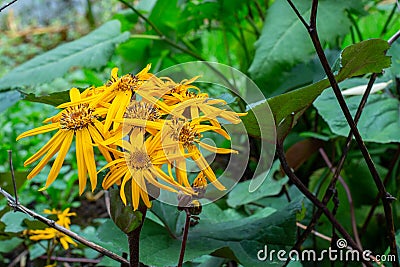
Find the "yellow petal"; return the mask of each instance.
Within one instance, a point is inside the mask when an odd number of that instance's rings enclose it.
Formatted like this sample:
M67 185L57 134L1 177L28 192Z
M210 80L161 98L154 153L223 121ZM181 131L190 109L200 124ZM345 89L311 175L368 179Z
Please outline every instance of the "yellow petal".
M73 132L68 132L65 137L59 151L55 161L54 162L47 179L45 187L47 188L56 178L61 168L66 155L70 147L72 140L74 136Z
M79 189L79 194L81 195L85 189L86 185L87 175L87 168L85 162L84 155L84 151L82 148L83 139L81 131L77 131L76 134L76 147L77 165L78 169Z
M212 152L220 154L238 154L238 151L232 149L220 148L212 146L202 142L199 142L199 145L204 148Z
M88 130L83 128L82 133L83 140L82 145L82 150L84 155L85 163L87 167L91 183L91 186L93 192L96 187L97 183L97 178L96 165L95 161L93 148L90 135Z
M28 131L21 134L16 138L17 141L21 139L29 136L33 136L39 134L55 130L60 128L60 127L59 123L55 123L53 124L45 125Z
M62 133L57 140L54 141L54 145L51 147L47 153L41 160L32 170L29 174L28 173L27 179L30 179L37 175L43 168L47 163L57 152L61 146L62 142L63 142L65 137L67 133L66 132L62 132Z
M114 118L113 129L114 130L116 130L119 126L121 124L115 121L116 120L122 119L128 105L129 105L132 94L132 92L131 91L127 91L122 95L125 97L122 97L121 101L117 103L119 106L119 108L116 113Z
M30 165L32 163L37 160L41 157L53 146L57 143L57 139L60 143L62 140L63 139L58 139L59 137L62 133L62 131L58 131L42 148L29 158L24 162L24 166Z
M130 178L131 180L131 175L127 172L124 177L121 185L120 191L120 195L121 199L126 206L125 186L126 182L128 182Z
M132 175L131 186L131 190L132 204L134 208L134 210L137 210L140 200L140 191L141 189L137 183L137 180L140 180L140 171L136 172Z
M187 187L190 187L190 184L188 180L186 166L186 160L177 160L176 163L176 175L178 182L179 183Z
M130 174L129 170L126 168L119 168L109 172L108 174L111 174L105 177L102 184L102 187L106 190L113 185L123 178L125 174Z
M69 91L71 101L73 102L78 101L81 99L80 92L77 88L71 88L70 93Z

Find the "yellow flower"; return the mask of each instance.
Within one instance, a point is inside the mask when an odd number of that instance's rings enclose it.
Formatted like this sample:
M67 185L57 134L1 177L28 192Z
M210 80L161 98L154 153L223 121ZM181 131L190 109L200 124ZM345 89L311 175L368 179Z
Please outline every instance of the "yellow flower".
M120 153L119 158L107 164L103 169L113 167L103 180L103 188L107 189L116 183L121 182L120 195L122 200L126 205L125 186L130 179L131 183L132 205L135 210L139 207L140 198L148 208L151 206L149 199L147 188L148 183L165 190L176 192L175 188L183 191L189 194L193 193L192 189L183 187L174 180L173 177L169 176L162 171L160 166L169 162L170 157L174 160L174 156L165 157L167 156L160 151L160 141L159 136L150 136L144 141L143 133L135 136L130 135L130 142L121 139L117 144L125 151ZM158 182L157 177L167 184L167 185Z
M123 127L119 127L116 131L113 132L111 137L106 140L102 145L108 145L116 143L128 134L135 136L139 134L144 134L145 130L153 135L154 135L162 128L164 120L160 119L161 114L160 110L157 105L155 105L142 101L133 100L127 108L124 115L123 119L114 121L123 123Z
M223 154L238 153L238 152L232 149L220 148L209 145L205 143L201 142L202 133L208 131L214 131L218 132L223 129L210 125L206 125L200 124L205 118L199 118L189 122L175 118L162 130L162 144L163 149L172 154L177 154L182 156L175 156L176 174L178 182L188 187L190 186L187 176L186 160L183 156L187 150L191 158L210 181L220 190L224 190L225 188L217 179L213 171L199 149L196 145L197 144L206 149L215 153ZM173 160L170 157L169 160Z
M136 75L127 74L118 79L118 68L114 68L111 73L111 79L106 85L104 92L99 94L97 98L94 102L95 103L101 102L110 103L104 124L104 131L109 130L111 125L113 122L113 130L117 129L120 123L113 120L118 119L122 119L126 109L129 104L134 93L142 84L153 75L148 72L151 66L149 63L145 68Z
M70 208L65 209L64 211L60 211L53 208L52 210L45 209L44 212L44 213L49 214L53 214L57 215L58 218L57 223L58 224L68 229L69 229L69 225L71 224L70 218L68 218L72 216L76 216L76 212L69 212L70 210Z
M103 125L96 119L100 116L104 115L101 110L99 111L85 103L81 103L81 96L78 89L72 88L70 92L71 103L78 102L79 104L69 106L55 116L46 120L46 122L52 121L52 123L33 129L19 135L16 140L27 137L43 133L57 130L53 137L36 153L24 162L25 166L29 165L43 157L33 170L28 174L27 178L31 179L38 174L56 153L58 153L49 174L45 185L41 190L48 188L55 180L61 168L66 155L69 150L74 136L76 136L76 153L78 166L79 188L80 195L86 187L87 173L89 173L92 191L96 188L97 180L96 166L92 144L92 140L97 144L101 144L104 140L101 134L103 131ZM111 160L109 153L104 147L99 146L99 150L108 158Z
M77 246L77 243L73 241L70 237L64 234L53 228L46 228L41 230L30 230L24 231L24 233L30 235L30 239L34 241L45 240L52 240L55 242L60 242L63 248L66 250L68 249L70 244ZM59 219L55 222L59 225L69 230L71 224L69 216L76 216L76 213L72 212L71 214L68 207L65 211L60 211L53 209L52 211L48 210L45 210L44 213L49 214L56 214Z

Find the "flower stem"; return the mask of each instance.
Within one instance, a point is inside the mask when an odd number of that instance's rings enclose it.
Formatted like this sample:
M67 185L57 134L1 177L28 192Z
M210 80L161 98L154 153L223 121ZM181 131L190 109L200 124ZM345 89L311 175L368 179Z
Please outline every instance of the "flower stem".
M189 226L190 222L190 217L191 215L187 208L186 210L185 208L186 215L186 219L184 229L184 233L183 233L181 249L180 254L179 261L177 267L182 267L183 263L184 256L185 252L187 239L188 235Z
M127 234L128 240L130 257L129 258L130 263L130 267L138 267L140 266L139 259L139 246L140 234L146 215L147 209L146 205L142 204L140 204L138 209L142 214L142 221L140 225L135 229Z

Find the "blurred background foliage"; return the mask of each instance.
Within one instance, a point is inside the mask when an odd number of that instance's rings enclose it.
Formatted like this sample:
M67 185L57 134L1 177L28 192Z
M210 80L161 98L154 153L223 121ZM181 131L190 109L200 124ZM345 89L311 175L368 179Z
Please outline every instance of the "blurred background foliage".
M56 113L53 106L32 101L57 103L69 88L103 84L108 79L111 68L117 65L121 73L136 72L151 62L153 73L174 65L195 60L204 60L222 63L238 69L252 78L266 97L272 97L318 81L325 76L305 29L284 0L197 0L157 0L127 1L153 24L143 20L122 1L65 0L61 1L40 0L19 1L0 13L0 127L0 186L12 193L12 188L8 163L7 150L12 150L20 201L40 214L46 208L72 208L79 216L73 220L72 230L121 255L127 248L125 237L108 218L101 190L78 197L76 166L68 158L57 181L45 192L37 192L46 179L45 170L31 181L25 181L27 168L23 168L23 161L41 147L49 138L45 135L16 142L15 138L20 133L41 125L42 120ZM275 163L266 181L254 197L249 197L244 183L240 184L225 198L203 208L200 223L192 229L187 248L185 266L274 266L278 263L257 262L256 253L267 244L272 249L291 248L296 238L296 221L306 225L310 219L314 208L280 171L279 163ZM312 192L321 197L331 176L328 168L316 151L322 146L334 163L340 156L348 130L338 126L347 125L333 97L326 91L304 115L285 140L289 162ZM387 39L400 29L400 13L394 0L376 1L321 0L318 15L318 29L326 54L332 65L346 46L371 38ZM379 82L390 82L382 92L373 96L365 111L364 133L372 133L367 145L382 177L387 177L389 192L400 198L398 159L400 44L398 40L390 50L393 65L377 78ZM363 246L377 254L387 253L382 206L378 205L366 232L363 225L377 192L360 152L353 146L341 174L351 192L353 203L349 203L344 186L338 186L338 198L340 202L337 218L351 234L354 219L349 211L352 205ZM184 217L174 208L155 202L141 236L141 261L150 266L169 266L177 263ZM22 229L37 229L43 226L26 217L15 214L7 206L5 200L0 197L0 265L9 266L29 257L30 266L42 266L47 245L44 241L34 244L21 234ZM83 246L68 250L57 249L54 255L68 257L79 257L93 260L88 266L118 266L114 262ZM328 241L311 236L304 244L304 248L326 249L329 245ZM351 79L341 83L344 89L368 83L368 75ZM333 227L324 217L317 226L317 231L330 236ZM294 3L307 18L310 8L310 0L298 0ZM253 140L252 158L248 168L250 173L257 162L257 140ZM355 110L360 96L350 96L351 109ZM394 202L395 223L399 221L400 211L398 202ZM215 231L211 237L208 231L211 223ZM46 99L46 94L61 93ZM314 266L309 261L303 266ZM25 97L31 101L18 101ZM74 158L74 152L67 155Z

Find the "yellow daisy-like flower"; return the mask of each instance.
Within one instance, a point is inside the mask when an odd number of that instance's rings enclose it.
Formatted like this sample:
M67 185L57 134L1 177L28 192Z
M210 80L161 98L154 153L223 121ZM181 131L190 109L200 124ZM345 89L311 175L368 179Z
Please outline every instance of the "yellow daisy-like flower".
M70 208L68 208L63 211L57 210L53 208L52 210L45 209L44 212L46 214L53 214L57 215L58 218L57 223L58 224L68 229L69 229L69 226L71 223L70 217L72 216L76 216L76 213L74 212L70 212Z
M131 181L132 206L137 210L141 198L147 207L151 206L147 190L147 184L150 183L158 188L174 192L178 189L189 194L193 193L192 188L184 188L171 177L166 174L161 170L160 166L169 162L170 157L174 160L174 156L166 157L166 155L160 151L160 141L159 136L150 136L144 142L144 136L141 134L134 136L130 136L130 142L122 139L117 145L121 147L125 151L120 153L119 158L107 164L103 169L114 167L106 176L103 181L103 188L107 189L116 183L121 183L120 194L122 201L126 204L125 186L127 182ZM166 185L159 182L157 178L161 179Z
M107 131L110 127L113 122L113 130L117 129L120 123L113 120L122 119L126 109L130 102L134 92L147 80L153 76L153 75L147 72L150 70L151 65L149 63L145 68L136 75L127 74L118 79L118 68L114 68L111 73L111 79L106 85L104 92L100 94L94 102L95 103L102 101L111 104L109 108L107 113L106 118L104 125L104 130Z
M96 188L97 182L97 177L92 140L97 144L101 144L104 140L101 134L103 131L103 125L96 119L100 116L105 115L85 103L81 103L81 96L78 89L72 88L70 91L70 98L72 103L76 102L79 103L68 107L55 116L47 120L53 123L30 130L19 135L16 140L27 137L43 133L57 130L54 136L36 153L24 162L24 166L29 165L43 157L26 178L31 179L38 174L56 153L58 153L49 174L45 185L41 190L48 188L55 180L63 164L63 162L70 147L74 136L76 136L76 153L78 164L79 190L81 195L86 186L87 174L89 173L92 191ZM110 159L109 153L104 147L99 146L100 151Z
M215 126L200 124L205 118L199 118L189 122L175 118L162 130L162 148L168 152L165 153L184 155L187 151L190 155L191 159L195 161L197 165L207 178L220 190L225 190L225 188L217 179L213 171L197 146L197 144L206 149L215 153L223 154L238 153L236 150L216 147L207 144L201 141L202 133L208 131L214 131L219 132L224 130ZM186 159L183 157L175 156L176 174L179 183L189 187L190 185L187 176ZM171 162L173 160L169 158Z
M66 251L69 247L69 243L77 247L77 243L68 236L60 232L53 228L47 228L39 230L30 230L24 231L24 233L30 235L30 239L34 241L45 240L51 240L51 239L55 242L59 242ZM69 212L70 210L68 207L65 211L60 211L53 209L52 211L48 210L45 210L44 213L49 214L56 214L59 219L55 222L64 228L69 229L71 222L69 217L77 215L73 212Z

